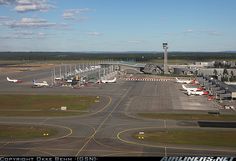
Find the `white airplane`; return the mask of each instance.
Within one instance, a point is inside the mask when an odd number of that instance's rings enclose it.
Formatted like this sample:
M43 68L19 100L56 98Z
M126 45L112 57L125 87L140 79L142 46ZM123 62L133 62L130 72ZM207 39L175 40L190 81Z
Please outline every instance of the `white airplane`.
M187 90L187 93L189 96L194 95L207 95L210 93L207 91L195 91Z
M191 84L197 85L201 84L195 79L193 80L192 80Z
M74 82L70 79L69 79L65 82L70 83Z
M80 73L80 71L76 69L75 68L75 72L76 74Z
M11 80L8 76L7 79L8 82L17 83L22 83L22 80L12 79Z
M191 87L189 88L184 85L182 85L182 87L183 89L188 91L188 90L196 92L197 91L203 91L205 89L202 87Z
M58 81L63 80L63 77L57 77L54 79Z
M113 78L115 79L109 80L101 80L102 83L115 83L116 81L116 77Z
M102 83L101 80L96 80L98 81L95 83L100 84Z
M181 80L176 77L176 82L178 83L182 83L189 84L193 82L193 80Z
M100 65L96 65L94 66L90 66L90 68L94 70L94 69L98 69L102 67Z
M33 81L33 87L48 87L49 85L46 81L40 82L36 82L34 79Z
M84 72L83 70L79 69L80 70L75 69L75 72L76 74Z
M91 69L87 67L86 66L85 71L90 71Z

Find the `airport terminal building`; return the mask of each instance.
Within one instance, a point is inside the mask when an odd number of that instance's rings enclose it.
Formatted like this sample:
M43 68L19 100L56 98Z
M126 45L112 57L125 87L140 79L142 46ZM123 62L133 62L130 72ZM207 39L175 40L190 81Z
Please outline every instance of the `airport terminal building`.
M211 92L211 94L216 96L216 98L221 100L222 99L236 99L236 85L229 85L223 82L208 76L204 77L197 77L197 82L198 80L200 84L206 88L206 90L212 91Z

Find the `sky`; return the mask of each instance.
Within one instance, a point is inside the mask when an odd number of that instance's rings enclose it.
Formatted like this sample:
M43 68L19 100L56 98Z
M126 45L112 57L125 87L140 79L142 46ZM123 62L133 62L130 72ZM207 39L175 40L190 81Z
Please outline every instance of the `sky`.
M162 51L162 43L168 41L169 51L236 51L236 0L144 0L0 0L0 51L52 51L71 52L94 51Z

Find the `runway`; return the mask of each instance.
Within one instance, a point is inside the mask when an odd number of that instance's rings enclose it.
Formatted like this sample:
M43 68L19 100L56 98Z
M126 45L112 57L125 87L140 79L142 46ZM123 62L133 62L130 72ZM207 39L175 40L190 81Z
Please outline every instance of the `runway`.
M204 155L228 155L235 155L236 149L232 149L223 147L212 147L172 146L167 145L153 146L144 144L138 141L134 144L130 134L125 132L131 129L141 129L150 127L161 128L170 128L174 127L189 128L199 128L198 124L193 121L159 120L146 119L137 117L136 113L143 112L176 112L186 110L195 110L206 111L215 109L215 105L211 102L207 101L205 97L189 97L179 90L180 86L172 81L160 82L124 81L119 79L117 83L109 84L95 85L95 86L78 89L66 88L43 88L35 89L31 88L27 85L14 84L10 84L1 78L0 93L26 93L49 94L65 94L88 95L97 95L109 98L102 109L95 114L86 116L33 118L27 117L1 117L0 122L17 123L27 123L44 125L51 124L49 125L61 126L71 130L71 134L63 137L50 140L26 142L19 142L9 141L0 143L0 155L3 156L55 156L147 156ZM47 77L49 71L43 70L39 72L40 77ZM26 74L21 77L29 81L34 77Z

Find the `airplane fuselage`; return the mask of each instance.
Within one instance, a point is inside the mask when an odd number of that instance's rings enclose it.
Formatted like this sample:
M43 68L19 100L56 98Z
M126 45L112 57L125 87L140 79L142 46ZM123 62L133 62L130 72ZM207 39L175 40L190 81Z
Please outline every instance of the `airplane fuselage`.
M41 82L37 82L33 81L33 87L48 87L50 85L45 81Z
M16 83L22 83L22 80L12 79L11 79L7 77L7 81L9 82Z
M182 87L183 89L189 91L187 90L191 91L195 91L193 92L199 91L203 91L205 89L201 87L189 87L191 88L184 86L186 85L182 85Z
M188 90L188 95L208 95L210 93L207 91L192 91Z
M116 81L116 77L112 80L101 80L102 83L115 83Z

